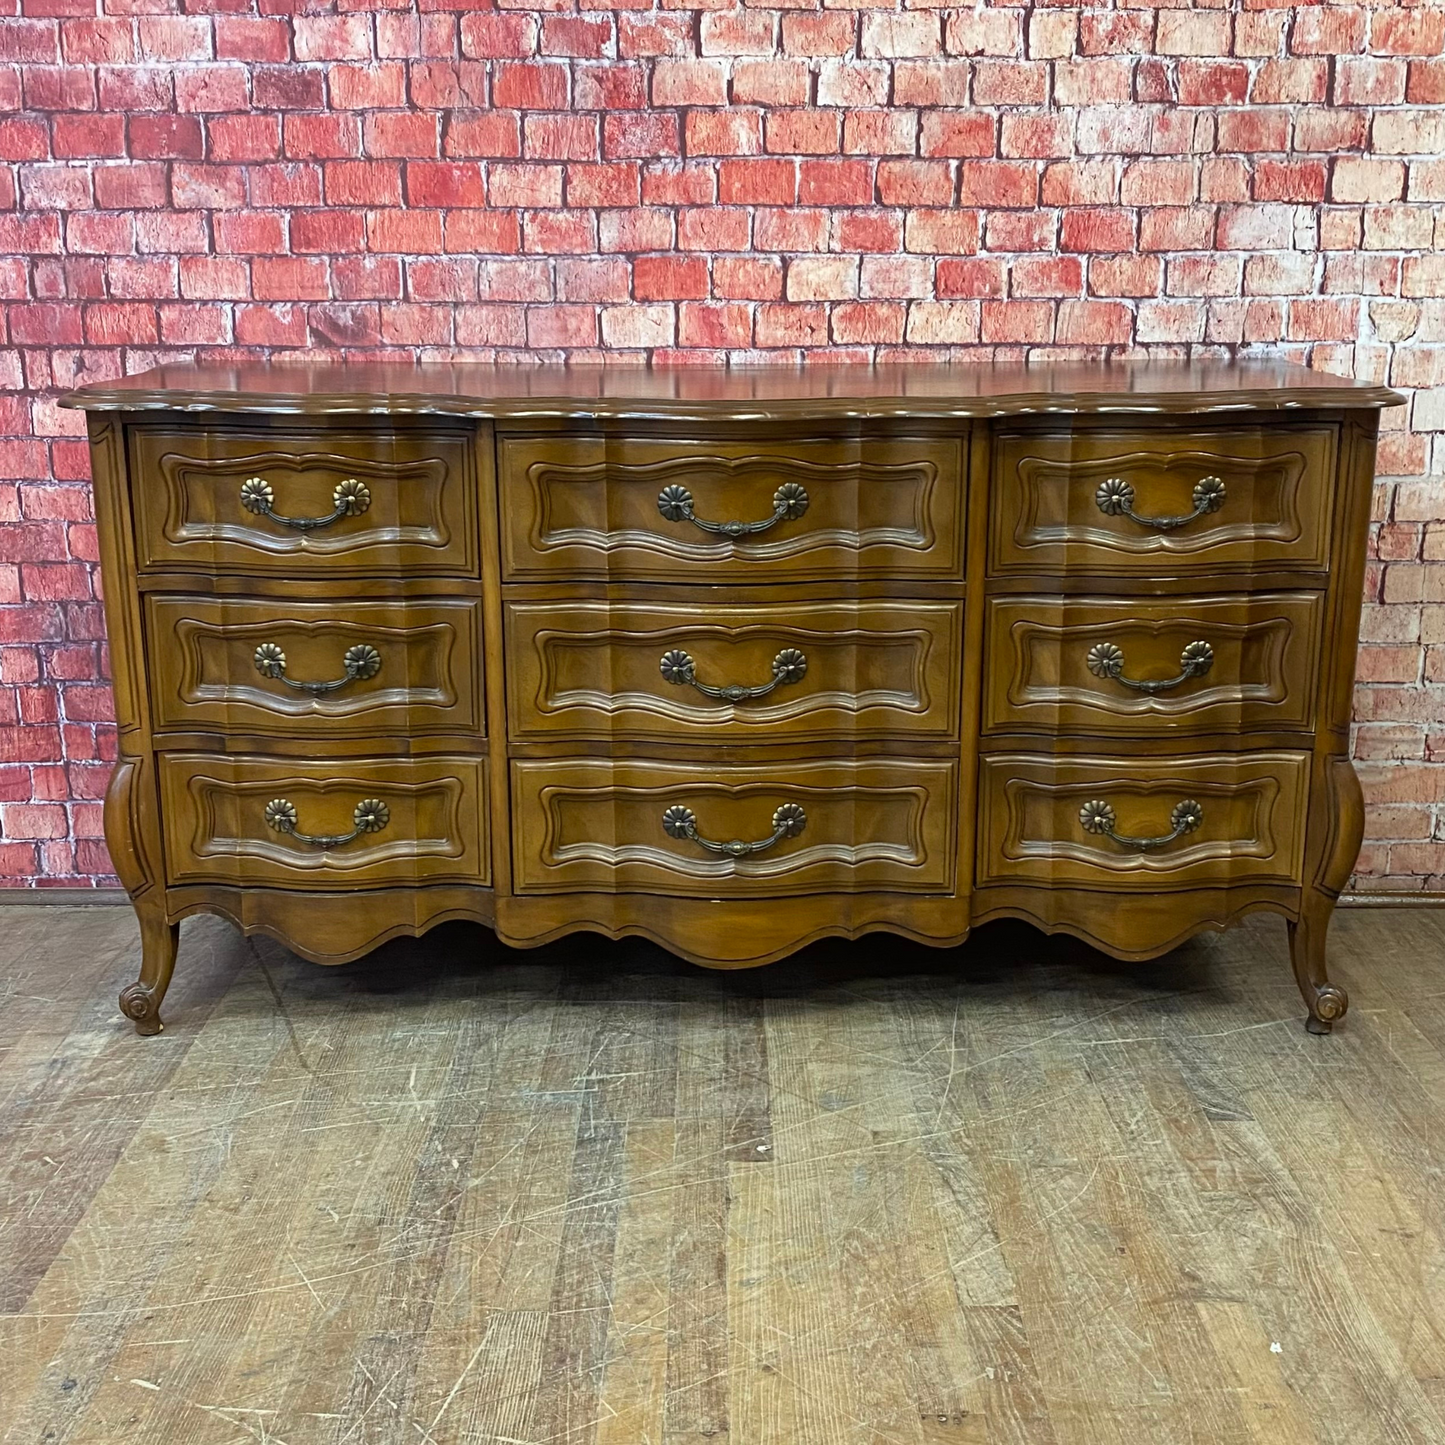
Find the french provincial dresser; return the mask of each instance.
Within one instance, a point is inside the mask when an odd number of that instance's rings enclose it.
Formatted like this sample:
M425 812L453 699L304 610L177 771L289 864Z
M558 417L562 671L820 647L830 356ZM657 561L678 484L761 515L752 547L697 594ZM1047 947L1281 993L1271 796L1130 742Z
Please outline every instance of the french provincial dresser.
M315 365L169 366L68 397L88 413L120 754L106 800L106 840L142 926L141 974L119 1001L141 1033L156 1033L184 916L213 911L319 962L338 963L447 919L474 919L521 947L579 930L644 935L697 964L764 965L819 937L884 930L945 947L1001 915L1072 934L1121 959L1145 959L1259 908L1283 914L1311 1031L1327 1033L1348 1002L1326 973L1326 925L1360 848L1363 808L1346 747L1379 411L1398 396L1279 362L997 368L935 365L706 368Z

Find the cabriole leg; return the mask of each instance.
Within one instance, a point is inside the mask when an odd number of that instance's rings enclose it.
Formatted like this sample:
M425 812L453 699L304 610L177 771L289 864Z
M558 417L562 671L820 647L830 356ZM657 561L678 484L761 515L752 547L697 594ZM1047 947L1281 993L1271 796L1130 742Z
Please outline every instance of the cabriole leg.
M152 909L138 909L142 943L142 959L139 979L121 991L118 1004L124 1015L134 1021L137 1034L147 1036L158 1034L164 1027L160 1017L160 1008L171 979L177 954L179 925L167 922L162 914Z
M1326 954L1326 938L1335 901L1307 891L1299 920L1288 925L1291 960L1297 983L1309 1011L1305 1026L1313 1034L1330 1034L1334 1023L1344 1016L1348 1007L1348 996L1344 989L1328 981Z

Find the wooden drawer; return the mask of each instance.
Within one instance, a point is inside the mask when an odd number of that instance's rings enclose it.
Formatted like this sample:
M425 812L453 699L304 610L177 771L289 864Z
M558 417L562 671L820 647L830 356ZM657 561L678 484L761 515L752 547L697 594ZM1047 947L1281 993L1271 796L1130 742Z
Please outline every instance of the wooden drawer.
M1323 595L1295 593L1159 601L1042 597L993 597L987 604L987 665L985 669L984 730L1093 733L1158 739L1206 732L1229 733L1268 729L1308 730L1313 726Z
M171 884L207 882L341 890L373 886L451 882L486 884L490 877L484 760L471 757L437 757L420 760L351 759L313 762L274 758L167 753L159 758L167 877ZM330 834L332 847L306 840Z
M1094 428L1000 431L995 435L989 552L990 570L997 575L1073 571L1105 576L1246 572L1259 569L1322 570L1327 566L1337 438L1336 427L1257 424L1225 427Z
M1031 882L1121 891L1221 885L1236 882L1299 884L1301 877L1309 760L1307 753L1273 752L1155 759L1069 758L995 754L981 758L978 869L980 884Z
M711 898L830 891L951 892L955 870L958 787L954 761L892 759L885 761L792 762L770 766L677 765L658 762L517 761L513 762L513 883L519 893L583 890L637 891ZM715 843L775 841L761 850L738 857L710 850L685 834L689 816L696 834Z
M515 601L505 605L511 736L523 740L606 737L734 742L876 736L952 738L959 728L961 603L888 601L777 603L721 606L702 597L697 602L642 605L593 601ZM732 686L763 695L717 697L715 692Z
M477 600L288 602L247 598L210 598L150 594L146 599L153 719L157 729L208 729L279 736L361 736L483 732L481 617Z
M808 440L672 440L596 434L501 437L498 443L504 569L509 578L577 577L753 580L848 577L946 578L962 576L962 444L958 440L842 437ZM735 535L717 529L731 523L741 524Z
M293 576L423 573L475 576L478 572L476 487L470 434L460 429L418 429L379 424L373 427L321 428L216 428L140 425L130 428L130 471L140 569L187 569L211 573L272 573Z

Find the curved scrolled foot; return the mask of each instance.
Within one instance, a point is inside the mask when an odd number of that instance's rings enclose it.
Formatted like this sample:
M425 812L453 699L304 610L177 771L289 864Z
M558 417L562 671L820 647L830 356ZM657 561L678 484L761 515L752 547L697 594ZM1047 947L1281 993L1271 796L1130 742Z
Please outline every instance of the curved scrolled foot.
M1291 961L1299 989L1309 1010L1305 1025L1307 1031L1316 1035L1330 1034L1334 1024L1344 1016L1348 1008L1348 995L1344 989L1327 979L1325 941L1333 900L1310 900L1298 921L1289 925Z
M124 1016L134 1021L137 1035L152 1036L163 1031L164 1025L160 1017L160 997L154 990L137 981L123 989L119 997L119 1007Z
M142 943L142 962L138 980L123 989L118 999L121 1013L133 1021L138 1035L151 1036L161 1033L164 1027L160 1015L160 1008L172 976L178 947L179 925L166 922L163 916L147 911L139 913Z
M1334 1023L1344 1016L1348 1008L1348 997L1343 988L1330 984L1315 990L1312 997L1306 996L1310 1011L1305 1023L1306 1031L1315 1034L1327 1034L1331 1032Z

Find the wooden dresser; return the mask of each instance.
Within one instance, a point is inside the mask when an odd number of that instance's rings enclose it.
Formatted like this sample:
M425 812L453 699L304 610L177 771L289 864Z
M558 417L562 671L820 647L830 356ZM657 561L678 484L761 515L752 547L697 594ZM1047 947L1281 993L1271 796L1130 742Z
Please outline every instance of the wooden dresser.
M698 964L763 965L819 937L883 930L949 946L986 918L1016 916L1138 960L1262 907L1284 915L1312 1031L1327 1032L1348 1001L1326 978L1326 924L1359 850L1363 806L1346 747L1378 418L1395 394L1277 363L1057 367L521 368L280 365L173 367L78 392L66 403L88 411L120 743L106 806L107 842L144 934L141 976L120 998L141 1033L156 1033L184 916L215 911L318 962L341 962L446 919L474 919L521 947L580 930L646 936Z

